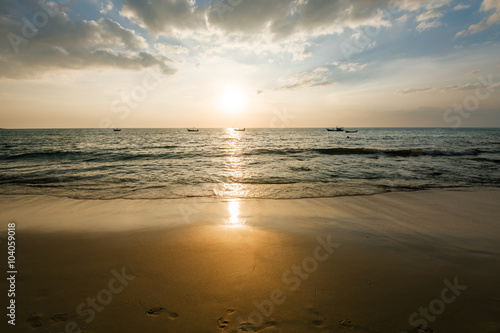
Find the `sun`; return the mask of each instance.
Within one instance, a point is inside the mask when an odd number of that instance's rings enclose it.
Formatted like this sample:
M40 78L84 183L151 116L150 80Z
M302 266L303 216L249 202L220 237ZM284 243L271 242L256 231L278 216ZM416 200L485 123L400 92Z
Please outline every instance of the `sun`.
M221 109L227 112L234 113L241 112L245 107L247 102L246 97L244 93L242 88L237 86L226 86L220 96L220 101L219 101Z

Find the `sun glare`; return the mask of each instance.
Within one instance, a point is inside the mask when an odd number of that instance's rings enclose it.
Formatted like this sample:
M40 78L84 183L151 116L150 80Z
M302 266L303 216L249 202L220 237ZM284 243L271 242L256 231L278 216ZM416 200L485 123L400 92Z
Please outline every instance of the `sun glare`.
M244 108L246 104L246 98L241 88L236 86L230 86L225 88L220 97L220 105L221 109L227 112L241 112Z

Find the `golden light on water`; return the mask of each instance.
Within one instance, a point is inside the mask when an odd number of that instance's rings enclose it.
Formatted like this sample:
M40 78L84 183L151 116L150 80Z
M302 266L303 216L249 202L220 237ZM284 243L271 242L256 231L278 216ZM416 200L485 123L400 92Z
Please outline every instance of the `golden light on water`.
M248 191L243 184L240 184L239 181L244 178L246 172L244 166L243 159L241 155L242 149L241 145L239 141L241 139L245 132L240 132L236 131L232 128L227 128L225 133L227 141L227 145L225 151L226 155L224 163L224 167L227 178L228 181L220 185L220 189L214 189L214 191L217 195L228 198L243 198L248 196Z

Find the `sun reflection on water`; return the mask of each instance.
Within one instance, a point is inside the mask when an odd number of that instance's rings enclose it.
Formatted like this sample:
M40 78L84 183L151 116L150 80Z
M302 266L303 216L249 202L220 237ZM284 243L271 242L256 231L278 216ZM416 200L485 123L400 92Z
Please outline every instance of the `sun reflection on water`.
M243 157L241 156L243 150L240 141L244 135L243 132L236 131L232 128L228 128L225 133L227 144L225 151L226 155L224 163L224 167L226 175L226 181L218 189L214 189L214 192L218 195L227 198L243 198L248 195L248 191L243 184L240 183L245 176L246 171L244 167Z

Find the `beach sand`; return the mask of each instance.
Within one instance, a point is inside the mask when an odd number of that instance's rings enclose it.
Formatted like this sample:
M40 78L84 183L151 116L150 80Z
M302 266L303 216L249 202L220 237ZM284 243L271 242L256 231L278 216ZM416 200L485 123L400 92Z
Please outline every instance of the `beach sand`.
M6 234L7 223L16 222L16 327L8 326L5 314L2 325L15 332L400 332L500 332L500 189L462 189L391 193L369 196L288 200L229 200L200 198L189 200L81 200L40 196L0 196L0 215L2 237ZM1 239L1 252L7 253L5 237ZM2 293L9 288L4 278L1 284Z

